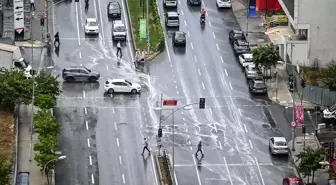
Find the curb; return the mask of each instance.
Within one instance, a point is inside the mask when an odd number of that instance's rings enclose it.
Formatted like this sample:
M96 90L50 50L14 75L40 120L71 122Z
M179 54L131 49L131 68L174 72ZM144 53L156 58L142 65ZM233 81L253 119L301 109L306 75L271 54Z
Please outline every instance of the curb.
M21 47L36 48L43 48L47 46L46 44L40 43L34 43L32 44L28 42L15 42L15 46Z
M132 41L133 50L133 54L136 49L136 46L134 37L132 24L131 17L129 10L128 4L127 0L123 0L123 2L124 2L126 6L125 6L128 17L128 24L130 28L130 33L132 38L131 43Z
M144 59L148 60L146 61L151 61L152 60L156 57L162 52L159 51L155 52L155 53L151 55Z

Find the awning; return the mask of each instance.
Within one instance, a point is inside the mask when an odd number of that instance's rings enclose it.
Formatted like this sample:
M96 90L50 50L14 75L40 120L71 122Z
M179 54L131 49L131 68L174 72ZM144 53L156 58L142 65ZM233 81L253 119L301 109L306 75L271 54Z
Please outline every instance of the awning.
M294 33L289 27L283 26L277 26L279 27L274 27L267 30L266 34L268 35L270 39L273 44L280 45L285 43L286 39L287 38L293 35L294 35Z

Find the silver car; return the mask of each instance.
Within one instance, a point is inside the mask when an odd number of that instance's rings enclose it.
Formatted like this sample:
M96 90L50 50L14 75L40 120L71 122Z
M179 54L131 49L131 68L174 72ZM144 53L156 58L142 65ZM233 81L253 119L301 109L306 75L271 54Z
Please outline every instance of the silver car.
M179 21L179 14L176 12L168 12L166 13L165 14L165 23L166 27L179 27L180 23L179 25L180 22Z
M86 68L82 66L71 66L73 67L66 68L62 70L62 76L65 81L70 82L87 82L85 81L91 82L95 82L100 78L100 74L98 71L94 71Z
M245 74L247 79L254 79L258 77L262 76L262 74L258 67L253 64L251 64L245 67Z

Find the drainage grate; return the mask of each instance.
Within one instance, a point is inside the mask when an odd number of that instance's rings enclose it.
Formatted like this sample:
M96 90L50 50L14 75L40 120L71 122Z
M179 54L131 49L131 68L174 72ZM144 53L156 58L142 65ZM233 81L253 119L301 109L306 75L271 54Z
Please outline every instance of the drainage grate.
M276 125L268 108L269 107L262 107L262 109L268 121L272 128L275 128L276 126Z

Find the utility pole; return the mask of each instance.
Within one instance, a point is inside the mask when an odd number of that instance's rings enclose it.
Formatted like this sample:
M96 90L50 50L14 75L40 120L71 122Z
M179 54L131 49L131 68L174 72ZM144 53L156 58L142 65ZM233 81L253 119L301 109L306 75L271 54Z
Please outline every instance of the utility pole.
M163 99L163 95L161 92L160 101L160 109L161 107L159 114L159 128L161 128L161 124L162 110Z
M246 15L246 35L248 35L248 24L249 14L250 0L248 0L247 4Z
M174 127L175 126L174 123L174 115L175 109L173 109L172 112L172 138L173 136L172 141L173 144L172 149L172 174L174 178L175 170L175 164L174 166L175 162L174 157L175 156L174 147L175 144L174 139L175 141L174 130L175 130ZM175 184L175 180L173 180L173 184Z
M293 94L292 92L293 96L293 122L296 122L295 117L295 112L296 114L295 109L295 90L296 82L297 81L293 80ZM292 127L292 151L295 151L295 127ZM292 65L293 73L293 77L295 72L295 67L293 66Z
M33 137L33 128L34 112L34 108L35 90L35 83L34 78L35 74L33 74L32 77L33 86L32 87L32 108L31 110L32 112L30 126L30 149L29 162L31 162L32 161L33 145L32 141ZM33 67L34 60L33 62L34 56L34 49L33 44L34 44L32 28L33 14L33 12L31 12L31 20L30 24L31 28L31 34L30 32L31 42L32 42L31 45L31 64Z
M148 5L148 0L146 0L146 21L147 27L146 25L147 29L147 51L149 52L150 41L149 34L149 12L148 8L149 4Z

